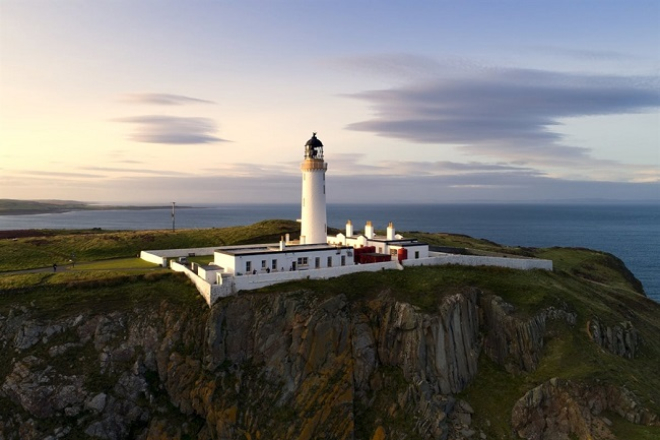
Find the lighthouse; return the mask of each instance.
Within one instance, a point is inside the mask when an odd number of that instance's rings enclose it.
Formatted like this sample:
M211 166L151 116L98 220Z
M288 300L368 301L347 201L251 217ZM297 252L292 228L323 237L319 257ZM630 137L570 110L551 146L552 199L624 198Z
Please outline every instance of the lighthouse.
M327 224L326 209L325 176L328 164L324 162L323 151L323 145L314 132L305 145L304 159L301 164L302 178L301 224L300 244L327 244Z

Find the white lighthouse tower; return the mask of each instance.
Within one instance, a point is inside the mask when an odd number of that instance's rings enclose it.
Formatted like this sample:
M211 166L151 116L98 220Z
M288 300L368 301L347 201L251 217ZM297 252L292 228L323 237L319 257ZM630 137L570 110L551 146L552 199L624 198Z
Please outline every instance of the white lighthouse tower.
M327 244L327 228L325 182L325 174L327 167L323 157L323 145L314 132L312 138L308 140L305 146L304 160L301 164L302 178L301 229L300 244Z

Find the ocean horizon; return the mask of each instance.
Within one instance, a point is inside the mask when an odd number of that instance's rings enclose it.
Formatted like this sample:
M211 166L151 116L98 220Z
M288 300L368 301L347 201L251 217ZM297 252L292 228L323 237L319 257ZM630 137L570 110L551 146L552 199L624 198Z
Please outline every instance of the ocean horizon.
M356 231L363 230L367 220L372 221L376 229L384 230L389 222L393 222L397 231L443 232L467 235L511 246L538 247L582 247L611 253L620 258L642 283L648 296L660 303L660 205L654 203L596 204L531 204L527 203L491 204L456 203L427 205L423 204L328 204L328 226L343 230L347 220L351 220ZM69 211L65 213L0 216L0 230L39 229L84 229L125 230L172 229L171 208L135 210ZM250 224L267 219L296 219L300 217L300 204L226 204L222 205L200 205L176 210L175 229L224 227Z

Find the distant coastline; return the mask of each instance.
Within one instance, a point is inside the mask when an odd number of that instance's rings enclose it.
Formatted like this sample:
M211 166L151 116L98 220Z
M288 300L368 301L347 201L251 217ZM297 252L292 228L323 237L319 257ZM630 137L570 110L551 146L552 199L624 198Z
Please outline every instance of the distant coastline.
M116 210L141 210L170 209L172 205L98 205L85 202L65 200L30 200L0 199L0 216L9 215L25 215L52 214L63 213L73 211L93 211ZM176 209L188 209L193 208L190 206L178 206L177 204Z

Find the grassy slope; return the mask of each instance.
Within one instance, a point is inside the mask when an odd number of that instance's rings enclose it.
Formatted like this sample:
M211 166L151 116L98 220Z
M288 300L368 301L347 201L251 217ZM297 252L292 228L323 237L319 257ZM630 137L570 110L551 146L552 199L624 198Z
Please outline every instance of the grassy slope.
M346 294L353 302L389 291L399 300L409 302L427 311L434 311L441 299L438 293L449 294L470 287L476 287L487 293L495 293L514 305L520 315L530 315L550 305L575 311L578 316L577 326L553 325L546 341L546 350L538 371L514 377L482 356L480 362L480 374L463 395L476 409L475 424L493 438L511 438L509 423L511 406L524 392L553 377L579 380L598 379L626 386L637 394L653 411L660 412L660 378L657 373L657 364L660 357L660 305L640 294L640 285L616 258L604 253L580 249L553 248L549 249L507 248L485 241L462 236L419 233L418 238L436 245L462 247L483 251L549 258L554 261L556 271L519 271L497 268L479 268L455 266L409 268L405 270L355 274L331 280L303 281L270 287L256 294L278 291L309 289L321 295ZM294 233L299 226L293 221L267 221L244 227L201 230L94 233L68 233L45 238L0 241L0 271L51 264L55 255L65 259L74 248L80 261L133 256L141 249L172 248L253 242L274 241L287 232ZM25 290L19 295L0 295L0 309L19 301L25 304L38 300L46 313L65 313L73 304L101 302L105 310L124 307L132 301L157 301L159 295L140 293L155 280L176 299L182 285L190 292L191 286L181 277L160 273L126 273L112 263L104 263L82 273L0 275L0 289L38 284L42 288ZM586 330L587 321L595 315L610 326L629 319L639 331L644 342L637 359L630 361L604 352L589 341ZM614 430L623 438L653 438L660 430L632 425L614 417Z

